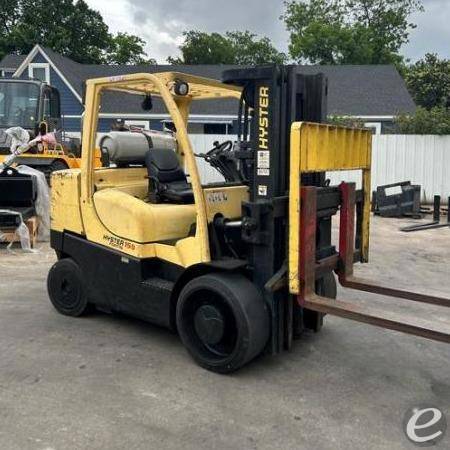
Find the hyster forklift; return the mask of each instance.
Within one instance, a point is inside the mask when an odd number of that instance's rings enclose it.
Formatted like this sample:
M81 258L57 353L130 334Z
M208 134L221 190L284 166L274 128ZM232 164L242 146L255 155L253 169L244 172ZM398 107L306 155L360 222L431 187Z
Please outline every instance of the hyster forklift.
M49 177L51 172L71 168L79 168L81 164L81 148L79 139L62 139L62 131L63 127L60 106L60 96L58 90L46 83L36 80L6 79L0 81L0 129L5 130L14 127L20 127L28 132L31 141L39 136L44 136L48 133L55 133L58 142L50 144L43 142L33 146L23 153L15 158L15 162L22 165L26 165L42 171ZM7 135L3 133L0 139L0 164L10 153L10 143ZM100 165L100 154L97 153L96 167Z
M179 73L137 74L87 80L81 168L53 173L51 243L59 258L48 274L48 296L59 313L78 317L94 306L102 311L124 313L176 331L194 360L204 368L221 373L235 371L263 352L273 354L289 348L304 329L320 330L326 313L450 343L450 330L439 331L419 318L401 316L336 299L335 272L345 287L449 307L448 299L396 290L360 280L353 275L353 262L367 262L369 250L371 135L369 131L320 124L326 119L327 81L323 75L304 75L297 66L271 66L225 71L222 82ZM94 170L94 153L101 95L112 91L127 92L162 101L169 112L176 135L150 137L137 133L111 133L102 140L102 151L108 151L114 166ZM224 183L202 185L187 127L191 102L235 99L238 109L238 141L218 143L207 154L199 154L224 176ZM362 174L362 190L348 182L332 187L326 178L326 171L359 170ZM339 250L332 242L332 217L340 212Z

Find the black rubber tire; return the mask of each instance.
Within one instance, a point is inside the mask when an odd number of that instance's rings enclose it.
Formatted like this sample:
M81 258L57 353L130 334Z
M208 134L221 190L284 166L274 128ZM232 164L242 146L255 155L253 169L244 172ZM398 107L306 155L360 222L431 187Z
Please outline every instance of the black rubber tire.
M50 163L49 169L50 173L61 170L66 170L69 168L65 161L59 160L54 160L51 165Z
M316 293L321 296L327 298L336 299L337 295L337 286L336 279L333 272L327 272L316 284Z
M336 299L337 293L337 286L336 279L333 272L327 272L321 279L317 280L315 288L316 294L320 295L320 296L332 299ZM323 319L326 314L306 309L303 309L303 326L308 329L312 330L316 332L320 331L323 325Z
M69 168L68 166L64 161L60 160L56 160L51 163L52 164L41 166L34 166L35 169L41 171L45 175L47 182L47 183L51 188L51 174L56 171L62 170L66 170Z
M57 171L70 169L69 168L65 161L59 160L55 160L47 169L47 173L46 175L47 181L50 187L51 187L51 177L52 173Z
M230 373L240 368L260 354L268 341L270 333L270 327L269 312L261 294L251 281L239 274L221 273L214 273L201 276L188 282L181 292L178 301L176 311L176 320L178 332L185 347L196 362L203 368L218 373ZM200 307L214 305L222 311L226 317L222 340L217 344L229 349L220 354L213 347L209 348L198 335L194 318Z
M88 302L83 274L77 263L72 258L65 258L56 262L49 271L47 282L48 295L53 305L58 312L64 315L76 317L80 316L89 312L91 306Z

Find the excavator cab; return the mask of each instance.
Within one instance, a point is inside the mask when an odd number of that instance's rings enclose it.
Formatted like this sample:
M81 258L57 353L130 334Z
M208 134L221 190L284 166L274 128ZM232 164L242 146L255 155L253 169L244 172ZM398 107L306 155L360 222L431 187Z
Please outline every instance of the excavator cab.
M371 138L370 131L325 125L328 83L323 75L305 75L299 66L269 66L225 71L222 82L175 72L134 74L87 80L81 168L52 174L51 244L59 258L48 274L49 298L59 313L80 317L93 306L103 311L124 313L175 330L196 363L209 370L225 374L241 367L263 352L273 354L289 348L304 329L320 330L326 312L450 343L450 330L440 330L408 317L394 317L385 311L373 311L335 299L337 279L345 286L449 307L449 300L381 287L355 278L352 272L354 262L368 262L369 249ZM102 153L109 155L110 167L96 168L94 163L100 107L103 96L131 94L163 103L169 114L173 132L112 132L101 139ZM209 100L234 102L237 110L237 142L216 143L208 153L196 154L186 129L192 104ZM337 170L359 170L362 175L361 188L349 183L331 187L326 172ZM203 185L197 168L200 157L222 174L224 182ZM338 216L340 221L339 245L333 241L332 219Z

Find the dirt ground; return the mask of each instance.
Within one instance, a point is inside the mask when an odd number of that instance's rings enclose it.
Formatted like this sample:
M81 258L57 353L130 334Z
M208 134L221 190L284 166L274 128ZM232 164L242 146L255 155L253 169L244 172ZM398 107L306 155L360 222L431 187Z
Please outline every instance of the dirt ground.
M408 407L425 404L440 407L448 418L449 432L436 448L450 448L450 346L329 316L321 333L304 335L291 350L275 357L263 356L232 376L219 376L197 367L188 356L176 335L136 320L99 313L80 319L64 317L54 311L47 297L46 275L55 258L47 244L40 244L37 254L24 254L18 248L12 253L0 248L0 450L128 449L350 449L415 449L406 438L402 426L403 416ZM401 288L450 296L450 228L408 234L397 231L400 226L411 221L374 218L372 228L371 263L358 268L358 274ZM433 320L440 327L450 327L450 310L396 301L367 294L340 289L339 297L373 303Z

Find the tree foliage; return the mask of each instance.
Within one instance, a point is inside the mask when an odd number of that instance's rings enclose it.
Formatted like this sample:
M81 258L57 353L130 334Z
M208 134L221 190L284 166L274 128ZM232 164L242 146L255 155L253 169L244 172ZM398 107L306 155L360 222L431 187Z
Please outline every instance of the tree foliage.
M281 18L285 23L290 35L290 41L289 50L291 57L298 61L304 61L320 64L382 64L399 63L403 60L399 53L401 46L407 42L410 30L416 26L409 19L410 14L423 9L420 0L291 0L285 2L285 11Z
M108 63L113 64L156 64L156 60L147 58L147 55L144 50L145 42L139 37L125 33L119 32L116 36L112 37L108 52Z
M256 35L247 31L242 32L238 31L231 32L227 32L226 37L230 43L234 51L234 64L241 65L254 65L270 63L282 64L286 62L287 58L285 54L279 51L274 47L269 38L263 37L258 39Z
M350 116L338 116L334 115L336 116L329 116L327 120L327 124L328 123L331 125L348 127L355 128L364 128L365 124L364 120L356 117Z
M424 108L429 109L438 106L445 106L450 107L450 59L439 59L436 54L426 54L425 57L413 64L405 71L405 81L416 103Z
M441 106L437 106L428 110L428 109L422 107L418 107L414 115L401 115L395 119L400 134L426 134L445 135L450 134L450 110Z
M183 33L184 37L184 41L179 47L182 55L181 58L168 57L168 62L172 64L225 64L252 65L268 63L284 63L287 59L285 54L278 51L267 37L258 38L256 35L248 31L231 31L224 34L216 33L208 33L195 30L190 30Z
M81 63L99 63L114 62L119 60L123 63L132 63L145 57L144 44L140 38L123 33L113 36L110 32L100 13L90 8L84 0L78 0L74 2L70 0L0 0L0 58L9 53L27 54L36 43L48 47L61 54Z

